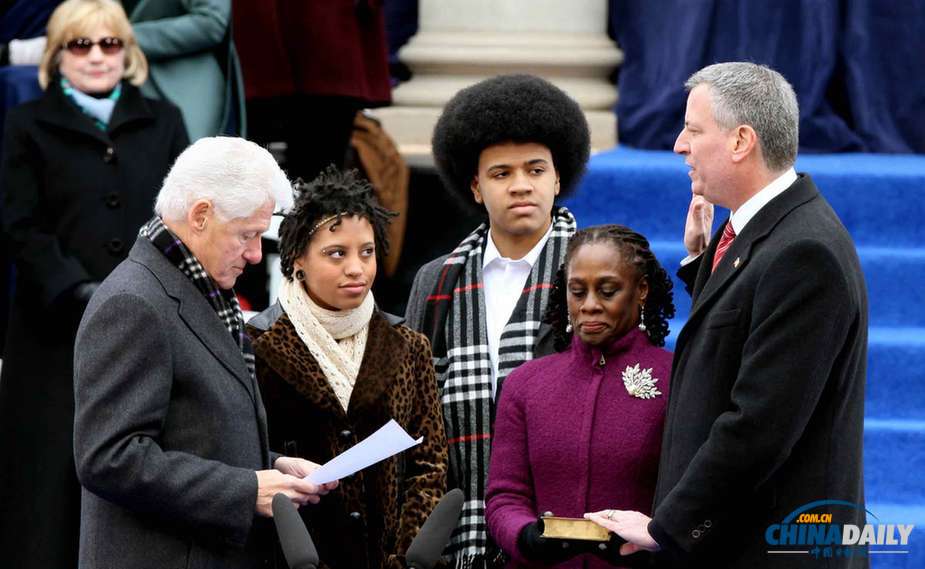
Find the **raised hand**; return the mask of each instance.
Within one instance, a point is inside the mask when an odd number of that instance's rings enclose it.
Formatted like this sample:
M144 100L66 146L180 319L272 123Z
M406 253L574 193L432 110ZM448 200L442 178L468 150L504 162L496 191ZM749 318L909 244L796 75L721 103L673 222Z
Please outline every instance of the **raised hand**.
M690 203L685 225L684 236L684 245L689 255L694 258L704 252L709 242L714 216L714 206L702 196L693 195Z

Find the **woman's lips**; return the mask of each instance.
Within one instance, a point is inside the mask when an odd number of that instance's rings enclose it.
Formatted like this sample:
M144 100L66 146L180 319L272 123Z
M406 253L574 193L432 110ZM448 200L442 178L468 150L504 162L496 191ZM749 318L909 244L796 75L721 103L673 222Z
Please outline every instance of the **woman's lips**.
M605 323L595 321L593 322L589 322L581 323L580 326L581 331L587 333L591 334L595 334L603 331L606 327Z
M352 284L341 285L340 288L349 294L360 294L364 292L366 288L366 283L350 283Z

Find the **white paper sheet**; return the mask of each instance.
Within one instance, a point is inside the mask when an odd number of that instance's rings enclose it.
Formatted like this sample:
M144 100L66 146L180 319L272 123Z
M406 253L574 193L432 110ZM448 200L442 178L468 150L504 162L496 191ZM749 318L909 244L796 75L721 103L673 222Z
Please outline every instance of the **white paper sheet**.
M423 436L415 440L393 419L372 434L343 453L335 457L310 474L306 479L313 484L323 484L349 476L365 468L410 448L422 442Z

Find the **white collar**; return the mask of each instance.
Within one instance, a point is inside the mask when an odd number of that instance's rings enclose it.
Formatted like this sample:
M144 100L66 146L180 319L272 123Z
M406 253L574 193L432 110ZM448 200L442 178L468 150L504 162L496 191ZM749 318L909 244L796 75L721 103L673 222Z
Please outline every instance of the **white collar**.
M524 261L532 268L537 260L551 233L553 226L551 222L547 231L528 253L521 259L511 259L502 256L496 246L491 235L491 231L488 232L488 240L484 254L482 268L486 267L492 262L499 259L503 261L512 262Z
M739 235L750 220L766 205L772 200L786 190L796 181L798 177L793 166L749 199L730 215L730 221L736 234Z

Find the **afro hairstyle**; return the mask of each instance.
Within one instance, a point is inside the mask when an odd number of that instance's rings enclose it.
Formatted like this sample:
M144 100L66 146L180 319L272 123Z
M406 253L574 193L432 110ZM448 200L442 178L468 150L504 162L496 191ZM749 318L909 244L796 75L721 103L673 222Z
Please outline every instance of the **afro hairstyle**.
M303 255L321 220L336 215L336 221L325 229L332 231L341 223L341 217L357 216L367 219L373 227L377 261L382 262L389 249L387 229L392 217L399 215L382 207L376 198L374 188L354 169L342 171L331 164L311 182L306 183L299 179L294 184L296 195L293 207L285 214L279 228L281 273L288 279L292 280L295 260Z
M590 154L590 138L588 125L584 114L577 103L560 89L544 79L529 74L498 75L461 90L447 103L434 129L432 141L432 150L439 173L444 183L455 195L466 203L470 202L472 178L477 174L480 155L485 148L500 143L539 143L549 148L560 180L560 199L568 195L583 172Z

